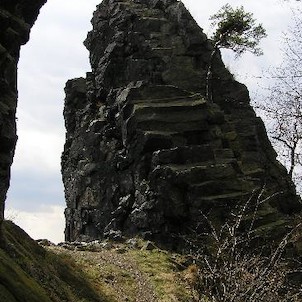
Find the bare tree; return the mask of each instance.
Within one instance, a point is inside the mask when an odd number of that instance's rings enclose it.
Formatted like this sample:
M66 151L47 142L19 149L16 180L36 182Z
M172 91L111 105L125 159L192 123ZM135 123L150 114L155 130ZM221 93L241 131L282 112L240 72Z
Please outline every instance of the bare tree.
M290 176L297 182L301 177L302 161L302 69L302 22L301 11L293 12L293 18L294 24L284 36L283 63L278 67L271 71L269 76L274 80L273 85L268 88L269 93L267 97L262 100L257 106L265 115L268 128L268 132L279 154L280 159L287 168Z
M256 247L255 242L259 236L254 218L250 219L251 210L254 210L253 217L257 217L260 206L271 201L278 193L266 197L262 194L266 191L264 186L257 194L256 190L238 211L233 213L232 218L226 221L221 227L217 226L205 215L203 215L205 221L208 226L208 232L201 235L199 239L202 242L206 242L207 246L196 253L195 278L195 287L199 297L199 301L228 302L234 302L251 301L249 302L301 301L302 297L302 290L299 285L295 286L289 279L290 274L300 272L298 265L294 270L289 263L289 259L285 257L286 248L295 242L301 231L302 224L298 223L281 239L279 243L271 246L267 244ZM248 231L242 232L242 227ZM267 253L269 248L272 253ZM196 247L198 247L198 238Z

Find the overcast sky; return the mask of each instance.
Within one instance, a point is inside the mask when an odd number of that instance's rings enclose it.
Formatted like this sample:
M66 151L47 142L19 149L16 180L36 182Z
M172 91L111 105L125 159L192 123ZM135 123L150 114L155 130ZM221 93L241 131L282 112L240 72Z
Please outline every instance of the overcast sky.
M6 217L13 220L30 234L34 239L47 238L57 243L64 240L64 196L60 170L60 158L63 148L65 131L63 118L64 88L66 81L71 78L85 76L86 72L90 70L87 51L82 43L91 27L90 21L96 6L101 0L48 0L31 32L31 38L27 45L22 47L18 71L19 104L17 113L18 121L18 142L12 172L11 186L6 203ZM244 83L249 87L252 96L256 94L259 80L257 77L262 75L262 70L278 65L282 59L280 48L282 37L282 32L286 31L291 19L290 3L279 0L247 1L231 0L229 2L233 7L243 5L246 11L254 13L254 17L267 29L268 36L262 44L264 54L261 58L247 54L235 61L230 53L224 53L226 64L240 81ZM219 0L182 0L186 6L206 33L210 33L209 16L215 13L228 2Z

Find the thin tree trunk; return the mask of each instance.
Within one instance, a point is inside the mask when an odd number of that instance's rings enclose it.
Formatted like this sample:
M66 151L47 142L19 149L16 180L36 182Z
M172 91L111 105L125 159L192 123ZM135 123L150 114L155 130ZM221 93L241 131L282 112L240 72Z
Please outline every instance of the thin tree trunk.
M296 152L297 142L295 142L293 147L292 147L290 151L291 155L290 162L291 160L289 172L289 175L292 179L293 175L293 172L295 167L296 161L295 163L295 158Z
M213 101L213 89L212 84L213 74L212 70L213 66L213 61L216 54L218 50L218 49L217 45L215 45L210 57L207 73L206 80L206 99L210 102L212 103Z

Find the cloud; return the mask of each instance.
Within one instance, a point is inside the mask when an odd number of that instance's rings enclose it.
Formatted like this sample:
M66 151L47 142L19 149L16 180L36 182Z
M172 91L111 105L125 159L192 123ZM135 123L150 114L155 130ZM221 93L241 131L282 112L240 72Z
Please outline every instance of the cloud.
M14 157L13 173L16 173L20 171L26 171L28 177L33 172L49 173L48 174L60 171L60 157L63 149L64 137L65 136L59 135L63 133L56 133L56 129L49 129L44 131L33 127L27 127L21 128L18 132L19 138L17 146L15 158Z
M85 76L86 71L90 71L88 52L82 43L91 27L90 21L92 14L100 0L51 0L41 10L41 14L32 30L30 41L21 50L21 55L18 67L19 72L18 77L19 103L17 112L18 140L12 171L11 185L6 203L6 215L12 212L16 213L16 222L34 238L46 237L55 242L63 240L64 219L63 215L64 207L64 200L63 187L60 172L60 160L65 138L65 133L63 117L64 93L64 87L67 80L74 77Z
M52 242L57 243L64 241L64 208L59 206L44 206L39 209L39 211L34 213L26 211L20 211L19 209L11 208L7 209L5 213L6 219L11 220L16 224L26 231L33 239L45 239L45 237Z
M64 87L67 80L74 77L84 76L89 67L88 52L82 43L91 27L90 20L98 0L67 0L63 1L53 0L48 2L42 9L39 18L32 30L30 42L22 48L20 57L18 79L19 101L17 112L18 122L18 134L19 138L14 163L14 174L23 169L34 170L60 170L60 158L63 148L65 131L63 117L64 95Z
M44 205L51 206L49 205L64 206L64 195L63 186L59 170L55 173L51 173L47 170L43 171L30 171L30 174L25 170L17 173L13 173L13 176L11 180L11 188L8 192L8 196L6 202L6 206L10 208L11 207L29 212L38 212Z

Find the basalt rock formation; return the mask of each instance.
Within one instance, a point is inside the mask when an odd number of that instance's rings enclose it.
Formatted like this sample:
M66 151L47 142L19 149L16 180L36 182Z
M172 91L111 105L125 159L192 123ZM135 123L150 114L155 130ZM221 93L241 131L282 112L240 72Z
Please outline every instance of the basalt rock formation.
M183 234L191 230L203 232L205 227L202 223L205 214L214 222L223 222L233 209L244 203L252 196L273 196L259 207L255 224L267 233L271 230L284 230L288 216L301 210L301 204L285 168L276 161L276 154L269 141L262 120L258 118L250 105L249 95L245 86L237 82L225 67L219 54L214 58L212 86L213 103L205 99L206 74L213 46L181 2L174 0L104 0L97 8L92 19L93 29L88 35L85 44L89 51L92 70L85 78L74 79L67 82L64 114L67 132L65 148L62 157L62 170L67 205L65 239L71 241L76 240L87 241L105 236L112 236L140 234L162 242L170 239L173 234Z
M4 215L4 205L8 188L10 179L10 169L13 159L16 141L17 141L16 130L16 121L17 91L17 64L19 59L20 47L28 41L31 27L32 27L39 13L40 8L45 4L46 0L1 0L0 3L0 89L0 237L1 235L1 225Z

